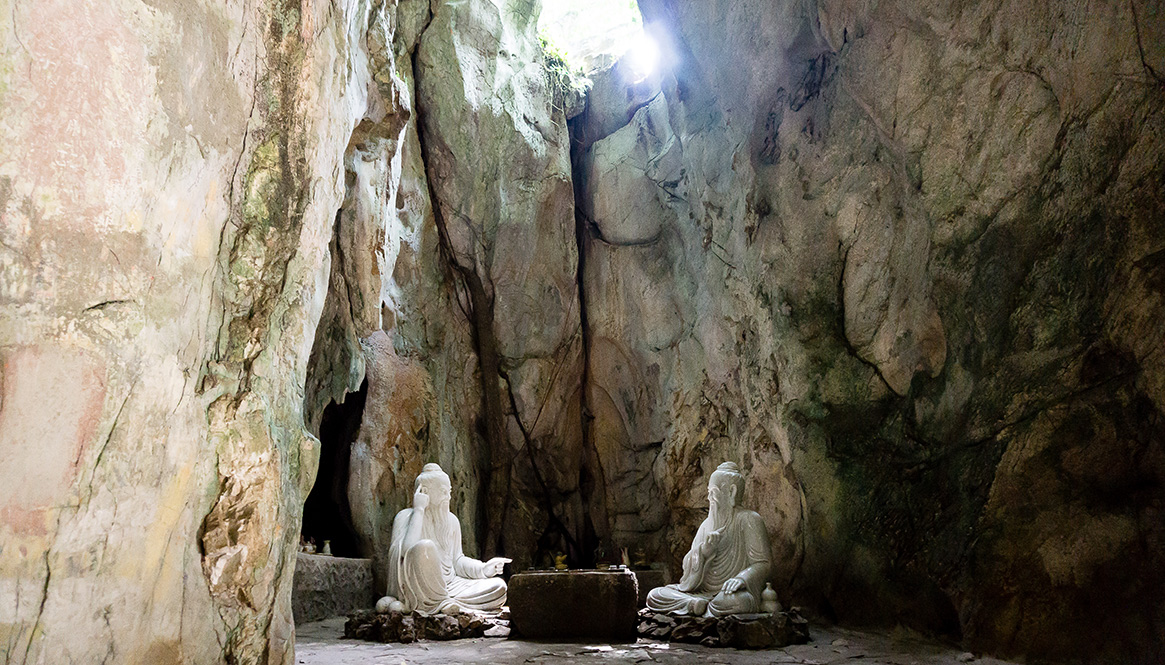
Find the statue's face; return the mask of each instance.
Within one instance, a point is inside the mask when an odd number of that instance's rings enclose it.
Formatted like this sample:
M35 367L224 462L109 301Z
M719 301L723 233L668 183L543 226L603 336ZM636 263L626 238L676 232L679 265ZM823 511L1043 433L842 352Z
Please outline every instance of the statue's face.
M429 495L432 506L448 511L449 507L451 495L451 484L447 475L441 475L424 481L423 480L421 489Z
M713 473L709 481L708 492L708 498L711 511L716 511L723 508L735 506L735 488L730 477L725 474Z

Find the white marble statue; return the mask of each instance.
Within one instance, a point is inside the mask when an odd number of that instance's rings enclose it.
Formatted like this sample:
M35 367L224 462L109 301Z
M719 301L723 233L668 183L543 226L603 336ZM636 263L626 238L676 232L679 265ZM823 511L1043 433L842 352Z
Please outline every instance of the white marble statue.
M383 598L377 605L378 609L392 608L429 614L440 613L454 614L464 610L488 611L500 608L506 602L507 588L506 582L498 578L509 558L496 557L485 562L466 556L463 552L459 520L449 510L451 487L449 476L436 464L430 463L425 465L416 480L412 507L400 511L394 520L389 556L388 587L389 597Z
M758 513L738 506L744 487L744 479L735 463L725 461L712 473L708 484L709 515L699 527L690 550L683 560L683 572L679 583L655 588L648 593L647 606L652 610L680 615L719 616L759 612L761 605L761 596L770 570L771 548L766 529Z

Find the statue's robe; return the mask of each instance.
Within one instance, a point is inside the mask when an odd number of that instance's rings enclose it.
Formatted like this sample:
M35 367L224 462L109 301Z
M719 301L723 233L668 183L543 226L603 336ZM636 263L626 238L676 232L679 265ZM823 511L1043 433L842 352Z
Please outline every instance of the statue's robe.
M394 520L389 556L388 586L389 594L401 600L408 609L428 614L442 612L454 605L464 609L483 611L496 610L505 604L507 593L506 583L501 578L486 576L483 562L464 555L462 548L461 531L458 519L448 511L439 516L424 515L420 539L409 548L404 547L404 539L413 509L409 508L399 512Z
M710 556L701 556L700 547L708 533L715 530L710 515L699 527L690 550L683 560L683 573L679 583L655 588L648 594L647 606L654 611L683 615L719 616L759 612L761 594L771 566L771 548L764 523L757 512L736 508L732 517L722 531L721 539ZM738 577L745 582L737 591L729 594L722 591L722 585L732 577Z

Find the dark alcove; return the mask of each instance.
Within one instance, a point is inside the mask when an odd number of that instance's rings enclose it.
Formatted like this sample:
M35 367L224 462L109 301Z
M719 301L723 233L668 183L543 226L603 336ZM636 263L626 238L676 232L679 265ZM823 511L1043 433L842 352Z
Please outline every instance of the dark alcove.
M349 465L352 445L358 434L367 397L367 379L357 393L348 393L341 404L330 402L323 412L320 427L321 450L319 468L315 483L304 505L301 539L314 541L318 548L322 548L325 540L330 541L332 554L341 557L360 557L359 541L353 525L348 498Z

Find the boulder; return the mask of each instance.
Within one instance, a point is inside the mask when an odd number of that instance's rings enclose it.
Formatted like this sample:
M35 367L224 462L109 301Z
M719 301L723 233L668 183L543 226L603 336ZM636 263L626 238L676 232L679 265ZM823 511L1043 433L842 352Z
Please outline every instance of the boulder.
M718 620L717 631L720 645L742 649L780 648L792 644L803 644L810 641L808 622L794 609L787 612L779 612L772 614L756 614L728 616Z

